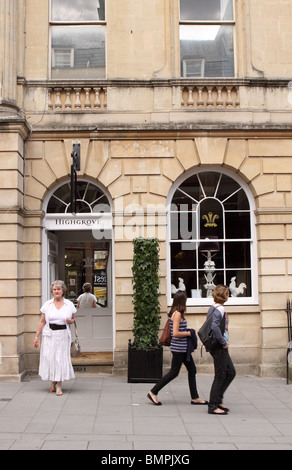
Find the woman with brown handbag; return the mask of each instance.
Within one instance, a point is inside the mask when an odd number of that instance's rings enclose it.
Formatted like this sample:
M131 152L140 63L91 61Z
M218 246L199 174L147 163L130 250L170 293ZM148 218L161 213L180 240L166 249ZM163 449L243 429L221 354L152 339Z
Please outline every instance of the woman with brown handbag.
M163 405L162 404L157 397L159 391L171 381L177 377L181 368L182 364L184 364L188 371L188 379L191 398L191 404L196 405L207 405L208 402L199 398L196 383L196 367L192 357L193 356L187 357L188 344L188 338L192 338L192 333L187 327L187 321L185 317L187 296L184 291L179 291L174 294L173 303L169 314L169 318L171 333L171 338L170 349L172 353L172 362L170 371L163 377L157 383L148 394L147 396L155 406Z

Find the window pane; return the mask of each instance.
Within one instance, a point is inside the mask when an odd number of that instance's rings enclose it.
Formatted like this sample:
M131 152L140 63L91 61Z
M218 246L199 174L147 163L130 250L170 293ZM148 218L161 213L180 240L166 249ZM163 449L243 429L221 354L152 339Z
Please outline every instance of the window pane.
M199 202L201 198L202 193L198 180L197 176L196 175L189 178L180 186L180 190L187 194L188 195L194 200L193 203L196 201Z
M172 272L171 277L171 291L172 297L177 290L185 290L188 298L192 297L195 298L201 297L201 292L197 288L196 271L181 271L179 272Z
M223 196L223 200L225 199L224 206L225 210L249 210L250 208L248 199L243 189L239 189L241 190L237 192L232 196L230 197L226 196L225 198Z
M52 26L52 78L105 78L105 26Z
M251 281L251 270L233 270L226 272L226 283L229 287L231 297L248 297L252 296Z
M105 20L105 0L52 0L52 21L63 21L65 22L76 21L84 22L82 21L92 21Z
M224 238L223 221L223 213L221 204L217 200L212 198L207 198L209 199L204 199L200 205L200 239L209 238L209 239L214 238L220 239Z
M203 299L204 298L209 297L207 298L212 298L212 294L213 288L217 285L221 284L225 284L224 281L224 272L222 271L218 271L211 273L207 273L207 274L200 271L199 274L199 289L202 294Z
M196 269L196 243L171 243L171 269L183 270L188 269Z
M207 197L214 197L217 186L219 181L220 175L219 173L213 172L207 172L203 173L200 173L198 176L204 189L204 191Z
M197 238L197 219L196 212L177 212L171 212L171 239L174 240L182 239L183 240L192 240Z
M229 200L231 195L237 191L241 189L238 183L229 177L225 175L222 175L217 193L217 197L220 201L224 202ZM234 206L232 207L228 207L229 210L240 209L236 206ZM225 209L227 209L226 205L224 204Z
M250 212L225 212L225 219L226 239L242 239L251 237L250 222Z
M225 247L226 268L238 268L245 269L251 267L250 244L249 242L226 242Z
M233 20L233 0L180 0L180 16L181 20Z
M233 32L233 26L229 25L180 25L180 44L181 76L191 76L192 70L194 70L195 76L198 76L198 68L194 69L191 60L201 60L201 77L234 77L234 55Z
M199 268L207 272L211 265L217 269L221 269L224 267L223 248L223 243L221 243L210 241L204 241L200 242L198 252ZM211 259L211 264L210 262Z

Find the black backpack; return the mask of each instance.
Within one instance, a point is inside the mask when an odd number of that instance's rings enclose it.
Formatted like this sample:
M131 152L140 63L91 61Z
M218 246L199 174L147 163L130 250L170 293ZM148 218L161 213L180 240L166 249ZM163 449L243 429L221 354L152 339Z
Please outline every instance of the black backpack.
M216 308L216 307L212 306L213 310L208 312L206 321L204 323L201 327L198 332L198 335L202 343L206 350L207 351L214 348L218 347L219 344L217 340L213 335L213 332L211 328L213 319L213 314ZM202 353L202 348L201 351Z

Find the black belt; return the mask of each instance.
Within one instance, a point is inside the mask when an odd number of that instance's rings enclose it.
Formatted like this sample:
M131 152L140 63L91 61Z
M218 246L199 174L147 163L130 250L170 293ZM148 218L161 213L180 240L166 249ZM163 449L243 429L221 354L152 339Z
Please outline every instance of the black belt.
M49 327L53 330L62 330L67 328L67 326L65 325L49 324Z

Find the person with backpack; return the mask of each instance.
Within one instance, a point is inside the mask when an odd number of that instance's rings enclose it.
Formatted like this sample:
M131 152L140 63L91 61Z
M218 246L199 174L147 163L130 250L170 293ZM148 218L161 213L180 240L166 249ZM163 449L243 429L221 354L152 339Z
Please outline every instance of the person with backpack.
M215 375L211 389L208 407L208 413L216 415L227 415L229 410L223 403L223 396L229 386L235 377L236 373L233 363L229 354L229 336L228 325L229 323L228 316L224 308L224 303L229 299L229 288L222 285L217 285L213 291L214 305L210 307L207 316L207 321L210 315L213 315L211 326L211 330L213 337L216 341L216 344L213 343L208 349L213 359Z
M159 381L150 391L147 396L155 406L163 405L162 404L157 397L159 391L171 381L177 377L183 363L187 369L188 373L189 388L191 396L191 405L207 405L208 402L200 398L197 391L196 380L196 366L190 353L196 348L196 335L194 331L187 328L187 321L185 317L187 296L184 291L179 291L174 294L173 303L169 314L169 318L171 335L170 350L172 353L172 362L170 371L163 377Z

